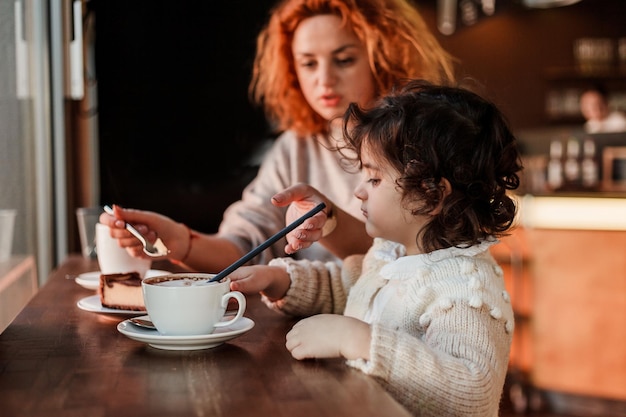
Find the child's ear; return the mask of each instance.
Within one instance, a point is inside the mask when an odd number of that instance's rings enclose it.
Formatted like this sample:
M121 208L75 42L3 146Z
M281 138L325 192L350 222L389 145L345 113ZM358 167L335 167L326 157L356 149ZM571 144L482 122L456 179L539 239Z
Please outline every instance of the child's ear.
M442 178L439 184L439 187L442 191L442 196L441 200L437 206L430 213L431 216L435 216L441 212L443 206L443 202L447 196L451 194L451 185L449 181L445 178Z

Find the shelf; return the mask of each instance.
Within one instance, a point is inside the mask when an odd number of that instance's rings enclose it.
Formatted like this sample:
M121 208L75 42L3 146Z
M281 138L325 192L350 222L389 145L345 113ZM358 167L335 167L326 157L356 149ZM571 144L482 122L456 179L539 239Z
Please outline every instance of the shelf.
M562 123L571 124L575 123L582 125L585 121L580 111L579 97L583 91L595 85L602 85L609 93L611 106L622 111L626 106L626 66L622 66L614 66L598 67L588 71L578 67L549 67L544 70L544 78L548 85L546 94L545 109L547 120L550 124Z
M550 113L547 117L548 122L551 124L557 124L561 125L566 124L573 124L582 125L585 123L585 119L580 115L575 116L573 115L562 115L564 116L556 115L550 115Z
M575 67L552 67L545 70L545 79L552 81L561 81L565 82L570 81L591 81L595 80L610 81L623 81L626 85L626 67L615 67L599 68L591 70L585 70Z

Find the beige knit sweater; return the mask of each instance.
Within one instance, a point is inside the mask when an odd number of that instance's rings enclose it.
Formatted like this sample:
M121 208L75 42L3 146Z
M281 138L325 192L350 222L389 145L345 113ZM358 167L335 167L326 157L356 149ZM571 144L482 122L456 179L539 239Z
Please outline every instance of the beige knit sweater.
M284 298L274 303L264 300L272 308L291 315L306 316L318 313L339 313L363 319L376 303L378 312L372 323L372 341L369 361L359 360L347 361L350 365L374 377L402 404L416 416L497 416L507 367L514 322L509 297L504 287L502 271L491 256L488 249L492 242L466 248L449 248L422 255L405 256L402 245L376 238L374 244L366 255L347 258L342 267L337 264L284 258L272 260L269 264L285 266L292 279L292 285ZM381 291L386 293L384 297L376 298ZM380 299L388 300L380 305Z
M255 179L244 189L241 199L233 203L225 212L217 234L232 241L245 253L264 242L285 226L285 207L277 207L271 204L271 197L278 192L298 183L306 183L318 189L336 205L356 218L364 220L360 208L360 201L354 197L353 192L360 179L360 174L354 167L347 169L346 163L335 149L338 141L344 140L336 130L331 137L322 136L314 137L297 137L292 131L287 131L278 137L269 151L264 155L263 162ZM254 259L253 264L265 264L274 258L286 256L284 249L287 240L281 239ZM316 243L312 247L298 252L296 258L320 260L338 260L321 245Z

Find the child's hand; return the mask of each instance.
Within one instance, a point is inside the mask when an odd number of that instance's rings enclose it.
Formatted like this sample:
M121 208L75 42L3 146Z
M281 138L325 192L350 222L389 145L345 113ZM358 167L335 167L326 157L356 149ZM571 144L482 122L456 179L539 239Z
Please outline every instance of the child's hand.
M362 358L368 361L371 338L371 330L369 324L355 318L333 314L321 314L304 319L297 323L287 335L285 345L295 359L343 357L347 359L353 359Z
M291 281L286 271L283 267L259 265L254 266L244 266L237 269L229 275L231 281L230 285L230 289L234 291L239 291L245 294L255 294L260 292L272 300L277 300L283 298L289 288Z

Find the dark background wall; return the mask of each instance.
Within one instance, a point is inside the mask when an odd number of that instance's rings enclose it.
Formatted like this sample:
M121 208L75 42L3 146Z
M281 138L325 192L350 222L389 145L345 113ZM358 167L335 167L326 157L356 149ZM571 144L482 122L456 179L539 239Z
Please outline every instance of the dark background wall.
M256 173L256 167L249 161L255 150L269 135L262 112L249 104L247 90L255 47L255 37L267 18L272 0L185 1L175 2L159 0L90 0L96 16L96 66L98 85L98 112L101 165L101 202L159 211L202 231L216 231L224 208L239 197L242 189ZM586 83L590 79L567 76L566 80L546 76L550 68L574 68L573 43L576 38L608 36L615 39L626 36L626 0L584 0L576 5L546 10L528 10L515 0L496 0L496 14L490 17L481 17L474 26L464 27L461 23L453 35L443 35L436 31L436 0L414 0L442 44L459 61L464 72L484 85L486 94L502 107L516 130L562 122L549 119L545 111L546 93L556 83ZM618 87L625 81L621 72L609 80Z
M214 231L226 206L240 196L243 186L249 182L257 170L250 160L256 149L269 134L262 111L249 103L247 90L254 56L256 36L265 22L270 1L230 0L226 1L92 0L96 21L95 54L98 85L98 99L101 178L101 202L158 211L201 230Z

